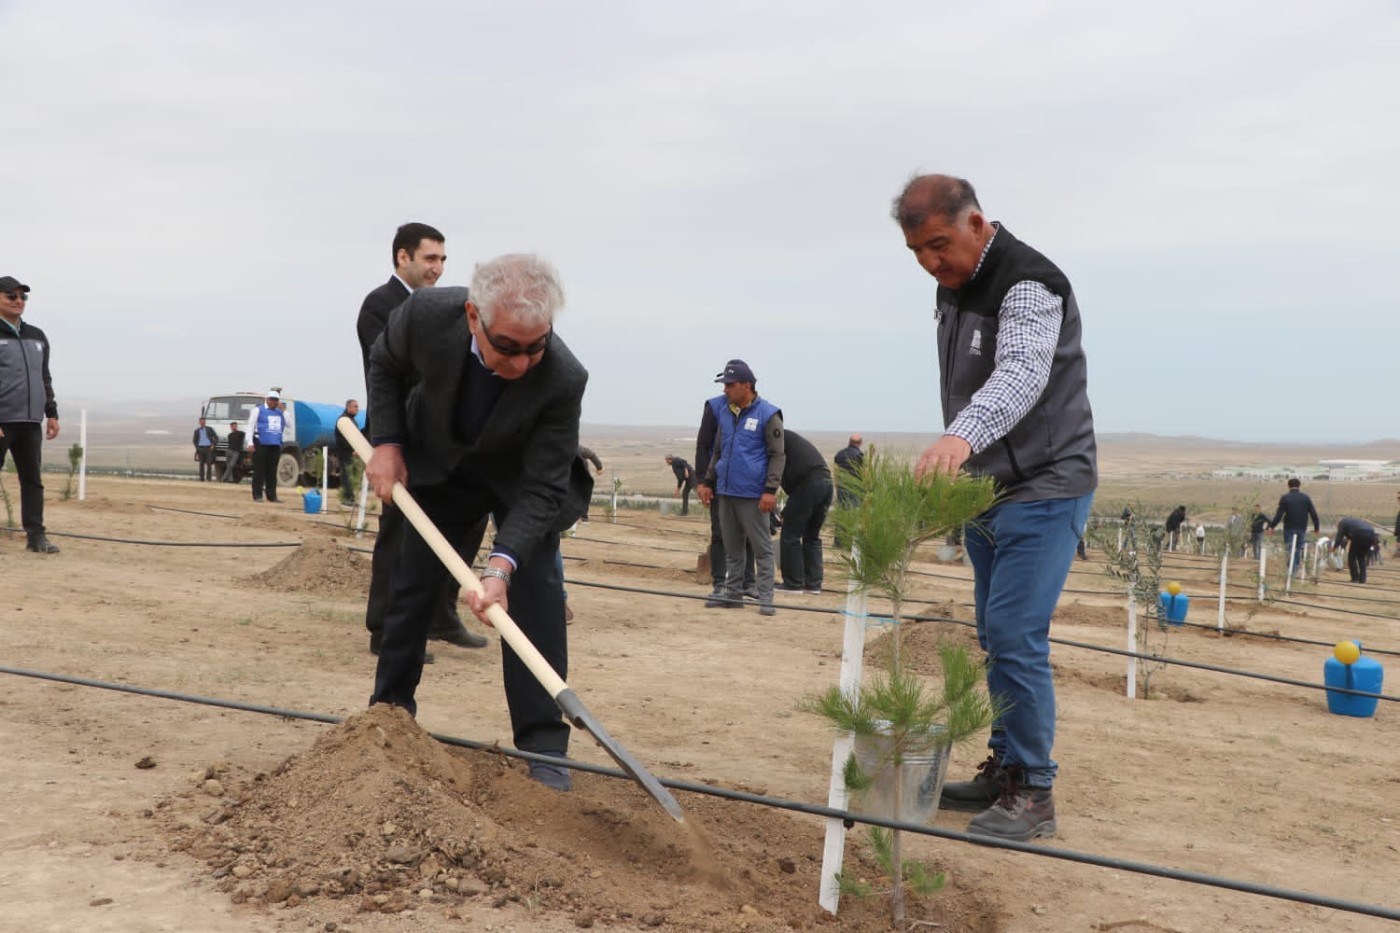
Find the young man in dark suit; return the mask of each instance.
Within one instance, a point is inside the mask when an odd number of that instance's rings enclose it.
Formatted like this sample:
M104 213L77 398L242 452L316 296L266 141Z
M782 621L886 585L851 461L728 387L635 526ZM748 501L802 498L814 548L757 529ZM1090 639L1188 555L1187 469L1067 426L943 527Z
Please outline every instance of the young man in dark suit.
M375 451L366 469L374 493L390 502L394 483L400 481L459 552L474 544L482 519L493 514L497 529L482 580L483 594L468 594L467 602L482 620L488 606L500 603L559 675L567 679L567 647L562 584L555 560L560 534L582 514L592 492L592 478L579 455L579 416L588 373L553 331L553 318L565 301L555 270L533 255L506 255L479 265L468 289L444 288L418 291L395 312L371 351L370 396ZM405 532L390 589L372 703L389 703L415 711L433 597L448 571L412 528ZM570 730L552 698L509 647L502 644L503 678L516 748L565 757ZM530 777L559 790L571 789L567 769L532 762Z
M389 280L369 293L362 304L357 322L367 386L370 372L370 349L385 327L391 312L418 290L433 287L441 276L446 259L445 238L437 229L423 223L407 223L397 229L392 245L394 271ZM405 523L397 509L386 503L381 514L371 564L371 580L366 609L366 627L370 633L370 653L378 654L382 637L385 602ZM465 647L477 648L485 646L487 638L469 630L462 624L456 609L459 588L450 575L444 582L434 614L431 637ZM365 433L372 435L372 429L367 422ZM433 657L429 652L425 663L432 663ZM366 414L367 421L372 415L372 410Z

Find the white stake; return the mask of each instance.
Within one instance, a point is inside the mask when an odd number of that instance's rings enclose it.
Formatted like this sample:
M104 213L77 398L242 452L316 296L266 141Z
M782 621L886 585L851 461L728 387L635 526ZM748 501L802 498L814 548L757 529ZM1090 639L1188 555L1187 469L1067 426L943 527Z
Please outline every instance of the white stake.
M848 585L843 651L839 676L839 687L844 694L853 695L859 691L862 673L866 623L866 599L864 594L858 593L853 579ZM846 830L842 819L828 818L827 823L819 892L819 906L835 915L839 905L839 885L836 877L843 869ZM836 738L833 745L828 805L835 809L847 809L848 793L844 779L844 767L854 748L854 734L844 733ZM853 546L853 558L858 559L859 553Z
M356 529L356 537L363 537L363 533L366 526L366 508L369 491L367 471L362 474L362 480L358 500L358 504L355 527Z
M323 469L321 483L321 505L320 510L321 514L325 514L328 509L329 495L328 479L329 473L329 446L323 447Z
M80 417L80 437L79 442L83 452L79 463L78 496L79 501L85 501L85 489L86 467L88 456L87 429L87 409L82 409Z
M1265 599L1265 585L1266 561L1268 550L1268 545L1261 543L1259 551L1258 578L1258 602L1263 603Z
M1295 536L1290 545L1288 559L1288 564L1286 570L1285 591L1285 595L1289 594L1291 590L1291 582L1293 574L1294 558L1297 551L1297 539Z
M1219 587L1218 614L1218 631L1223 634L1225 621L1225 604L1228 569L1228 546L1222 556Z
M1137 660L1137 607L1134 594L1130 587L1128 595L1128 617L1127 650L1133 654L1128 659L1126 697L1133 700L1136 696Z

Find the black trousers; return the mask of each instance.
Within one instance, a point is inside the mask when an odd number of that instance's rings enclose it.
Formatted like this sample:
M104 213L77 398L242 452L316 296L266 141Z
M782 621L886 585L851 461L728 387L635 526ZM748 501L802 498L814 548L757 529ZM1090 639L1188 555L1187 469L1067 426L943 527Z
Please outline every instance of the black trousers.
M683 482L681 491L682 501L682 509L680 514L683 516L689 514L689 501L694 485L693 478Z
M779 547L780 564L783 582L788 586L806 589L820 589L823 581L822 544L820 535L830 507L832 496L832 483L828 474L816 472L799 481L790 491L783 511Z
M20 488L21 514L22 525L29 538L46 532L43 518L44 508L44 488L41 476L41 460L44 425L37 422L10 422L0 424L5 436L0 439L0 469L7 453L13 457Z
M199 481L205 481L216 480L214 463L215 459L215 448L211 446L197 448L199 467Z
M710 510L711 538L710 549L714 592L718 593L724 589L726 574L726 551L720 526L719 511L717 507L718 496L712 502ZM745 543L746 556L744 577L742 591L748 593L756 592L755 559L751 544Z
M358 490L350 488L348 466L354 462L354 452L344 453L332 449L329 455L334 458L337 469L338 481L337 479L341 502L354 502L358 496Z
M1350 578L1352 582L1366 583L1366 573L1371 551L1377 542L1377 538L1373 535L1351 535L1348 542L1347 561Z
M400 510L391 504L383 506L371 561L371 578L366 610L365 626L371 634L382 634L392 575L399 561L405 530L411 527ZM432 609L430 632L436 633L454 630L460 623L457 607L460 586L450 574L445 574ZM478 524L474 538L466 538L458 550L469 565L473 562L485 532L486 522L484 517Z
M392 574L372 703L392 703L416 713L415 693L421 677L433 603L447 570L422 538L410 525L403 533L399 560ZM508 596L510 617L561 678L567 679L567 634L562 586L555 559L559 546L558 533L550 533L521 556ZM504 689L516 748L536 752L566 753L570 730L553 699L509 646L502 642L502 662ZM485 517L493 512L501 525L508 521L507 507L470 483L454 482L411 490L416 500L448 540L458 549L470 542Z
M265 490L266 499L277 501L277 469L281 451L281 445L259 445L254 448L252 483L252 497L256 500L263 499Z

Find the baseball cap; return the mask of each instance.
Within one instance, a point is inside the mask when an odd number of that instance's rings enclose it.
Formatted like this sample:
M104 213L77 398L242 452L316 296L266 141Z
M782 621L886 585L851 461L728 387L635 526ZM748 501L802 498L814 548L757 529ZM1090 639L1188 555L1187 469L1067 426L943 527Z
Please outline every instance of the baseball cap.
M30 292L31 290L29 286L21 283L12 276L4 276L0 278L0 292L17 291Z
M735 359L727 362L723 371L716 376L715 382L729 384L743 382L756 383L756 378L752 370L744 360Z
M278 391L274 390L271 390L266 393L266 398L276 399L280 400L280 395Z

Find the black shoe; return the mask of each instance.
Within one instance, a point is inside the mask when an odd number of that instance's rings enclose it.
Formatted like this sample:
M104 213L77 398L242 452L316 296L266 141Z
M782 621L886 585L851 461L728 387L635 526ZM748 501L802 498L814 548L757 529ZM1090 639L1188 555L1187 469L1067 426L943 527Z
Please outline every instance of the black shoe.
M262 497L258 496L253 496L253 502L260 503L264 501Z
M28 537L27 550L33 552L47 554L54 554L60 552L60 548L48 540L44 533Z
M977 774L970 781L948 782L944 784L939 805L940 809L968 812L982 812L998 800L1006 784L1007 774L993 755L988 757L978 768Z
M759 610L759 614L762 616L766 616L770 617L776 615L776 608L770 604L768 605L762 605Z
M572 780L568 769L562 766L543 762L530 762L528 769L529 778L557 791L568 792L572 790ZM561 758L567 757L561 753L554 756Z
M380 654L382 638L382 633L371 633L369 650L372 655L377 656ZM435 658L431 651L425 651L424 664L431 664L435 662Z
M1057 829L1052 789L1022 786L1013 780L994 805L971 820L967 828L968 833L1006 840L1026 842L1037 837L1053 837Z
M269 496L267 499L268 502L275 503L280 503L279 499Z
M784 582L776 585L775 590L779 592L784 592L798 594L806 592L806 588L801 585L792 584Z
M454 628L440 630L430 632L430 639L442 641L462 647L469 648L482 648L488 644L488 639L484 636L473 632L466 627L459 619Z
M733 598L723 594L712 594L704 603L704 608L724 608L733 609L742 608L743 605L742 600Z

